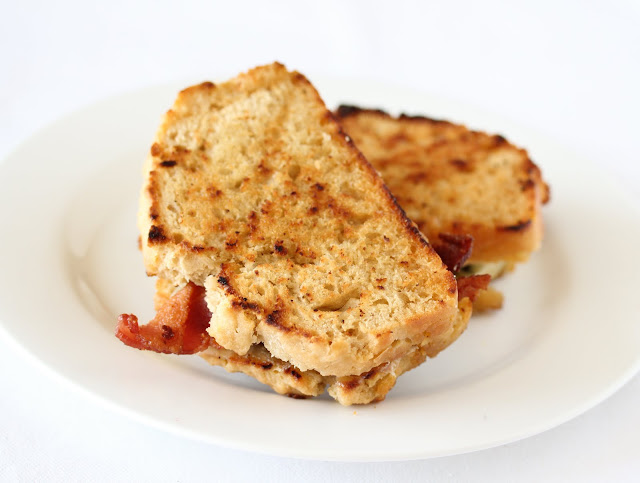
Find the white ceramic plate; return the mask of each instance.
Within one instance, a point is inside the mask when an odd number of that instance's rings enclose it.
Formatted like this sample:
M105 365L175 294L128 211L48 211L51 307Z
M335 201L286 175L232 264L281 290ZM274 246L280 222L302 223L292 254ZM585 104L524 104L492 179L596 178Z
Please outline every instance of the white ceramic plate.
M504 310L473 318L467 332L448 351L401 378L385 402L367 407L342 407L327 398L301 401L279 396L244 375L230 375L196 357L161 356L124 347L113 335L118 313L135 312L144 319L152 315L153 282L145 277L137 242L135 216L143 160L162 112L170 106L179 86L147 89L107 100L69 116L39 132L0 165L0 209L3 231L0 241L0 318L6 332L47 368L117 410L156 427L220 445L285 456L333 460L387 460L432 457L487 448L538 433L573 418L613 393L638 370L640 363L640 324L636 301L638 296L640 213L630 198L597 169L550 141L509 122L465 106L411 91L373 83L319 81L320 92L330 106L342 101L463 121L473 127L498 132L527 147L552 187L552 202L545 209L547 234L542 251L499 283L507 298Z

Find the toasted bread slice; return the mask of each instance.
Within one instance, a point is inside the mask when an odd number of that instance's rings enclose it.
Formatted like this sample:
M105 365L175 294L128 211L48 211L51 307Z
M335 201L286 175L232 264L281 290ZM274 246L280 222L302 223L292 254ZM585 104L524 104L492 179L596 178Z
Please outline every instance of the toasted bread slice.
M417 348L429 353L448 344L459 316L456 281L413 223L409 221L376 172L347 138L306 77L275 64L254 69L220 85L206 83L183 90L161 124L146 164L138 223L143 237L142 248L147 272L179 284L189 281L206 288L206 300L212 315L208 332L219 345L239 355L246 355L255 345L262 344L271 355L304 371L313 370L324 376L353 376L398 359Z
M424 117L405 116L393 117L381 110L363 109L351 106L342 106L335 112L344 129L368 160L378 171L407 214L431 241L437 241L440 233L469 234L474 238L473 250L467 264L467 272L484 272L496 276L512 267L513 263L527 260L531 253L539 247L543 236L541 205L548 201L549 191L538 168L530 159L526 151L507 142L503 137L470 130L464 126ZM495 292L490 298L485 297L484 303L501 303Z
M460 309L450 334L445 334L440 339L440 345L433 343L426 347L415 347L402 357L374 368L366 373L360 375L339 377L330 376L326 377L313 370L303 371L290 364L271 355L262 344L253 345L245 355L239 355L213 342L205 351L198 354L212 365L221 366L229 372L241 372L271 387L275 392L297 398L313 397L322 394L326 388L331 396L343 405L366 404L383 400L394 385L400 375L420 365L429 355L434 356L447 345L454 341L466 328L471 312L471 304L468 298L460 302ZM177 289L171 282L158 278L156 282L155 305L156 310L160 311Z

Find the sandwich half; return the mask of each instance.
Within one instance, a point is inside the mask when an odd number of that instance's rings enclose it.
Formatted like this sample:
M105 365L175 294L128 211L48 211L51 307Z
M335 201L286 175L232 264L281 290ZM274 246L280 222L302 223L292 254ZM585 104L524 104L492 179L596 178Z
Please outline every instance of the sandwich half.
M335 115L357 147L380 174L407 214L434 245L450 234L471 236L474 240L471 255L459 271L460 275L484 273L496 277L513 268L514 264L526 261L532 252L539 248L543 235L542 205L549 200L549 188L542 178L540 170L531 160L526 151L511 144L504 137L471 130L462 125L424 117L403 115L394 117L379 109L364 109L352 106L340 106ZM474 310L501 307L502 295L493 289L480 293L474 303Z
M322 384L335 387L331 394L345 404L383 399L398 375L445 348L461 334L470 314L469 296L458 303L458 281L413 223L408 219L378 175L345 134L308 80L298 72L289 72L280 63L259 67L222 84L205 83L183 90L161 124L146 161L138 222L146 271L163 281L157 299L163 301L153 322L140 327L134 315L121 315L116 336L132 347L170 353L202 353L210 362L234 369L233 360L263 360L301 375L306 374L322 379L313 390L276 390L294 395L315 395ZM357 388L359 380L377 388L352 398L336 395L345 387Z

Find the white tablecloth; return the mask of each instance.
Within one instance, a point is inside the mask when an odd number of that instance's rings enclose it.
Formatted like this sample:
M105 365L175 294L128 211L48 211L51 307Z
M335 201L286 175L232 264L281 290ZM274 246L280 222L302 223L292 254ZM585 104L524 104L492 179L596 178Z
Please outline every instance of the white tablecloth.
M277 59L298 70L336 77L369 79L407 86L466 102L515 120L553 138L614 174L640 204L640 118L640 5L636 2L532 2L527 6L514 2L467 2L438 5L404 2L249 2L141 2L114 0L98 4L78 1L42 2L12 2L4 5L0 17L0 158L4 156L33 132L62 115L107 96L133 88L190 78L211 78ZM0 337L0 481L333 481L640 481L640 377L636 377L611 398L585 414L546 433L501 447L464 455L421 461L373 464L312 462L256 455L195 442L154 430L107 410L34 365L10 341Z

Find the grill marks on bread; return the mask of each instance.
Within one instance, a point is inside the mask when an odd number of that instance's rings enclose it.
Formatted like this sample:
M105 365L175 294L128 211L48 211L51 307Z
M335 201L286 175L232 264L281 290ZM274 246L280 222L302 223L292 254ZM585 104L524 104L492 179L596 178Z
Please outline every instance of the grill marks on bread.
M472 131L461 125L419 116L402 115L395 118L380 110L370 110L341 106L336 113L346 131L381 175L409 216L430 239L436 239L441 232L474 236L474 248L470 261L523 261L539 246L542 236L541 205L548 201L549 192L536 165L531 161L525 151L514 146L501 136Z
M221 85L198 85L182 91L159 131L145 168L148 175L140 215L141 232L154 235L142 246L147 270L180 284L189 281L207 287L207 301L214 315L209 331L219 344L239 354L247 353L254 344L261 343L275 356L303 370L313 369L330 376L359 374L398 357L425 341L425 334L446 332L457 312L455 280L411 221L405 216L377 174L349 140L305 77L276 64L253 70ZM219 285L222 270L229 285ZM172 166L162 166L165 161L176 161ZM384 286L375 280L385 278Z

